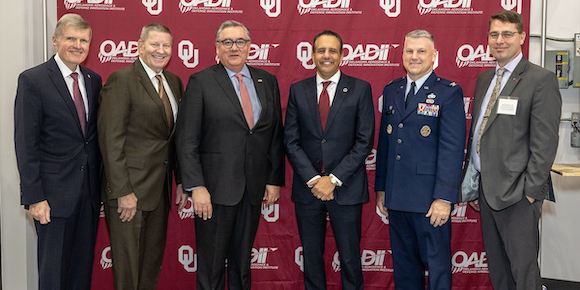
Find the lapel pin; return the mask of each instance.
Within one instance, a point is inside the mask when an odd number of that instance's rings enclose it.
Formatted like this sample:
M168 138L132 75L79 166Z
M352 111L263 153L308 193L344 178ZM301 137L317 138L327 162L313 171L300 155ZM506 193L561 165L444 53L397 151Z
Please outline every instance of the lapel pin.
M87 74L87 77L90 78L91 78L90 74Z
M260 78L258 78L258 83L262 83L264 81Z
M430 93L427 97L430 99L432 99L436 98L436 95L434 93Z
M456 82L452 82L450 85L450 86L454 87L458 84Z
M428 90L430 88L428 86L424 86L424 89Z
M403 89L404 86L400 86L400 89Z
M343 92L345 93L349 90L346 88L347 87L343 88Z

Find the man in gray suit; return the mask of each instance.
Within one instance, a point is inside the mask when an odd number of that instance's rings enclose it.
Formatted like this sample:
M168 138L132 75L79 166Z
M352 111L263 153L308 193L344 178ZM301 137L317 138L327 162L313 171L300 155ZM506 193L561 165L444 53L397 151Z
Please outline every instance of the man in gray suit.
M467 201L479 198L471 204L477 210L481 209L481 223L491 281L494 289L540 290L541 286L538 263L539 238L538 225L543 200L548 192L550 170L557 150L559 121L561 112L561 98L556 77L553 73L529 62L522 54L521 46L526 38L521 15L510 11L501 11L491 17L488 33L488 42L491 53L497 60L497 67L482 73L478 78L474 95L473 120L471 127L461 201Z

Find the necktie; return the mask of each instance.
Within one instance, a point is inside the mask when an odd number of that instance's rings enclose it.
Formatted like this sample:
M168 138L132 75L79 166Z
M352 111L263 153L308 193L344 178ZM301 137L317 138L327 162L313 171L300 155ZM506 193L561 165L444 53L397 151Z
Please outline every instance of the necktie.
M414 81L411 83L411 87L406 97L405 104L405 109L410 103L415 94L416 83Z
M240 93L242 104L242 109L248 125L251 130L254 126L254 119L253 108L249 94L247 89L244 83L242 74L235 74L235 75L238 79L240 87Z
M501 81L504 73L506 69L500 68L497 72L496 83L494 87L488 104L479 129L477 137L477 142L476 149L479 156L480 150L481 137L486 125L491 111L495 104L498 97L501 85Z
M168 125L168 129L171 130L174 124L173 115L171 104L165 91L161 75L156 75L156 77L159 82L159 96L161 99L164 106L164 108L167 120Z
M78 79L78 73L74 72L70 74L73 79L73 94L74 102L77 113L80 123L83 134L83 135L87 135L85 134L86 126L86 112L84 103L79 86Z
M323 89L320 96L319 101L319 113L321 122L322 130L323 131L324 131L326 126L329 113L330 105L329 95L327 89L328 86L330 85L331 81L325 81L327 82L323 82Z

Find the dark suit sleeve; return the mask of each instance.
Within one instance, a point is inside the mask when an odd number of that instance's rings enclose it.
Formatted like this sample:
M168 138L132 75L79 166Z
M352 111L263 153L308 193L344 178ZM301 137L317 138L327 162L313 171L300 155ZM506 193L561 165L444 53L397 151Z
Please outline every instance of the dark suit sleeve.
M275 125L274 130L268 155L269 156L270 164L269 176L266 182L269 185L284 186L285 177L284 174L285 170L284 147L283 142L284 134L284 130L282 122L280 95L278 83L276 78L272 76L272 85L271 89L274 95Z
M466 123L462 89L458 86L449 88L449 95L443 105L440 113L437 164L436 181L433 193L433 199L441 199L455 203L458 195L462 172L462 165L464 154L466 135Z
M24 73L19 76L17 92L15 103L14 121L15 125L15 142L17 162L20 174L21 184L21 202L25 205L30 205L47 199L42 185L42 181L40 173L40 132L42 124L42 110L41 93L36 83L30 75Z
M387 85L383 90L383 111L381 114L381 118L379 130L379 138L377 147L375 179L375 191L385 191L386 183L387 162L388 150L388 138L386 130L387 123L386 112L386 107L385 102L388 95L387 90Z
M98 127L99 145L103 159L105 173L107 177L108 199L115 199L129 194L134 192L129 176L127 165L127 158L125 152L125 147L131 107L130 100L130 90L128 84L128 80L122 78L118 73L115 72L110 75L100 93L97 125Z
M536 89L533 96L530 118L530 158L525 173L524 194L535 199L543 199L547 191L544 188L550 173L550 170L557 151L559 136L558 136L561 112L562 101L556 76L550 72L542 70L543 75L536 84Z
M348 154L344 156L337 166L330 172L343 182L343 186L348 186L351 180L350 176L354 175L366 158L370 153L374 143L375 120L371 86L365 82L360 96L358 102L356 119L355 124L355 139L353 147Z
M319 174L302 147L301 133L300 114L296 98L298 93L296 86L292 85L290 88L289 97L286 112L284 134L284 142L288 154L288 158L292 164L294 171L301 179L305 184L313 177Z
M205 183L200 158L200 149L203 121L203 97L202 86L196 74L191 75L181 102L176 126L176 151L180 168L181 178L184 189L200 186L205 186Z

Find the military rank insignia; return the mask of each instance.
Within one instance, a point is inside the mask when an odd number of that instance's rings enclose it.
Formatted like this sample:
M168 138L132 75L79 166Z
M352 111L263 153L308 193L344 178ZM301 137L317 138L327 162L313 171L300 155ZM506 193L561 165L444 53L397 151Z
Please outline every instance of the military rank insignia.
M419 103L418 106L417 110L417 114L427 116L438 117L439 109L439 105L423 103Z

